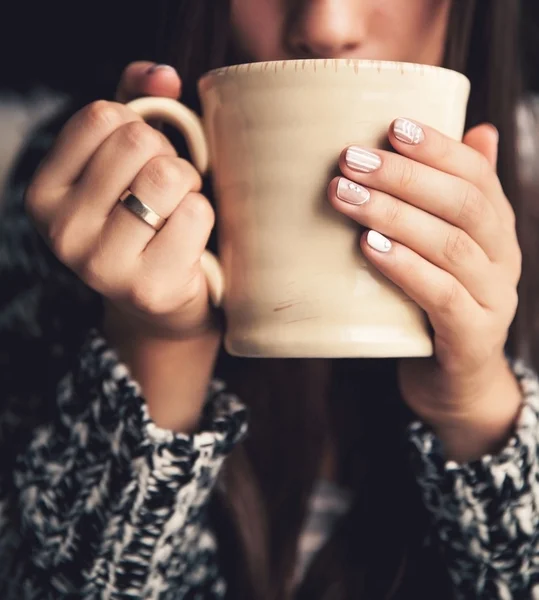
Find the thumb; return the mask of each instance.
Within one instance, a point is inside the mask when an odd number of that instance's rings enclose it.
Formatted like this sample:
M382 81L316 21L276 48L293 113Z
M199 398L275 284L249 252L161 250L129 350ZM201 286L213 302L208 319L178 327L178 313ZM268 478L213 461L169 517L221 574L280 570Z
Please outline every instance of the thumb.
M492 166L495 171L496 169L498 155L499 133L495 126L489 123L485 123L477 126L469 130L464 137L463 143L484 155Z
M126 67L121 76L116 93L116 101L124 103L141 96L156 96L167 97L178 99L181 92L181 81L179 76L175 69L168 65L163 65L145 61L141 61L132 63Z

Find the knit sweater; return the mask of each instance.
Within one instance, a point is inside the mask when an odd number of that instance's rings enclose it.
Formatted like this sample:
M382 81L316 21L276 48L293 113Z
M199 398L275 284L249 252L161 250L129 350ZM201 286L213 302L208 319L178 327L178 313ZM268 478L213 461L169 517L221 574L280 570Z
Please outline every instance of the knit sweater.
M58 264L27 222L22 209L23 186L48 138L44 135L36 137L14 177L0 225L0 383L4 395L0 420L0 444L3 458L0 476L0 597L6 600L62 598L144 598L149 599L226 598L228 583L220 565L217 538L207 508L224 461L248 430L246 407L217 379L211 383L198 433L189 436L162 429L151 421L141 389L92 325L99 321L99 305L94 295ZM436 534L425 543L439 545L457 598L501 599L539 598L539 545L537 531L538 511L539 387L536 375L517 360L511 364L522 388L523 407L510 442L497 454L464 465L445 461L440 443L426 425L415 421L407 428L411 465Z

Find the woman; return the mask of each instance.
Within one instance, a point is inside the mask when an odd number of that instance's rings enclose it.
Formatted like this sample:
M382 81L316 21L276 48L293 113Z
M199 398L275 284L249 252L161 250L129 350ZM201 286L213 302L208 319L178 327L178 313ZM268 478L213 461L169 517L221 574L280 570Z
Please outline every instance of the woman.
M362 236L361 248L369 261L428 311L437 352L431 360L266 361L229 358L220 353L221 327L210 306L199 262L215 217L194 168L178 157L169 142L121 104L100 101L80 111L66 124L27 188L26 206L52 252L47 251L21 216L22 183L2 221L3 324L3 389L7 391L1 437L8 458L2 476L2 597L173 598L530 598L539 592L536 495L539 391L534 373L504 355L530 357L534 319L522 301L516 326L507 334L515 313L521 256L515 230L514 208L521 222L530 222L518 201L515 118L519 98L518 3L447 0L316 0L286 4L277 0L183 1L164 14L163 37L173 41L166 52L184 79L184 100L192 104L195 79L208 68L233 62L305 57L369 58L441 64L465 72L472 81L469 128L463 143L452 142L426 126L401 120L388 125L388 138L396 153L345 147L340 162L342 177L362 187L361 204L339 194L339 178L328 183L328 202L339 211L374 233ZM181 83L172 67L137 62L125 71L118 100L145 94L178 96ZM159 233L131 214L117 200L127 188L168 221ZM235 396L211 375L221 375ZM244 440L248 405L250 434Z

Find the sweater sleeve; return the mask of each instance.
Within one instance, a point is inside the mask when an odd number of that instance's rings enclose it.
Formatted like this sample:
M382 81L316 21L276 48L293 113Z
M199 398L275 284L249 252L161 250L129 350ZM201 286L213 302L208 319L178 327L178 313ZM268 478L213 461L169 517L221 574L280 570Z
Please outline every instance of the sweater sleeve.
M211 384L199 433L189 436L160 429L150 419L138 386L98 334L92 333L84 345L76 366L59 385L55 409L49 422L34 429L25 450L17 456L11 485L5 482L0 505L0 560L2 575L3 598L164 598L173 589L177 599L198 592L205 598L222 598L227 586L218 571L215 540L207 523L207 504L223 461L246 430L246 411L235 397L226 393L219 381Z
M519 362L514 362L513 368L522 388L523 404L513 437L499 454L485 456L479 460L466 464L445 461L440 442L426 426L417 422L410 425L409 434L412 445L412 459L426 508L429 512L453 582L457 598L530 600L539 597L539 476L538 461L539 439L539 385L536 375Z

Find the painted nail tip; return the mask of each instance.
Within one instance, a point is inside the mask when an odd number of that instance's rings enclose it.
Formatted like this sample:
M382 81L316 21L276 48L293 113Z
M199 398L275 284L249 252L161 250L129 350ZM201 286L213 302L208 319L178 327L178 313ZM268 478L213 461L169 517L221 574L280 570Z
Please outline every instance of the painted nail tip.
M347 149L345 156L345 162L349 168L355 171L366 173L370 173L380 168L382 163L381 158L377 155L360 147L352 146Z
M152 74L158 71L167 71L176 72L174 68L174 67L171 66L166 64L157 64L152 66L148 69L146 73L148 74Z
M367 242L370 247L379 252L386 253L390 251L392 247L391 241L381 234L371 229L367 235Z
M337 187L336 194L338 199L344 202L358 206L364 204L370 200L370 191L362 186L344 178L340 178Z
M396 138L400 141L407 144L416 145L424 141L425 136L423 130L419 125L408 119L402 118L397 118L393 124L393 132Z

